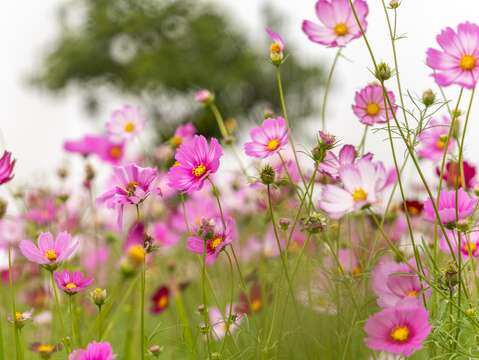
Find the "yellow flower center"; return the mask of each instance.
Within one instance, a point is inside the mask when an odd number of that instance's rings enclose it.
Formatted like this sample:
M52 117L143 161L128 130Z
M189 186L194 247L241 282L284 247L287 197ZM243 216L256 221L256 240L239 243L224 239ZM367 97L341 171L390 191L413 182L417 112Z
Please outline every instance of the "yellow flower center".
M132 122L127 122L124 127L124 131L128 133L132 133L135 129L136 127L134 123Z
M224 240L220 237L217 237L210 241L210 243L209 246L211 250L215 250L222 242Z
M117 146L112 146L110 150L110 156L115 159L117 159L121 157L122 155L122 151L121 147Z
M277 149L280 143L278 139L273 139L269 141L266 146L269 151L273 151Z
M174 146L177 147L181 145L183 141L183 138L180 136L176 135L174 136L170 139L170 143Z
M46 251L45 252L45 257L51 262L53 262L57 260L57 254L55 250L51 249Z
M126 190L130 196L134 194L138 185L139 184L135 181L130 181L126 186Z
M281 47L279 43L275 42L271 44L270 49L271 52L277 54L281 52Z
M338 23L334 28L334 32L339 36L343 36L349 33L347 32L349 31L347 25L344 23Z
M180 162L176 161L175 162L172 166L172 167L176 167L181 165Z
M448 136L446 135L441 135L437 141L436 145L439 150L443 150L446 147L447 143Z
M139 244L138 244L131 246L128 250L128 257L133 261L137 263L140 263L144 261L145 257L145 251L143 246Z
M70 290L76 289L77 287L77 285L73 283L69 282L71 283L66 284L65 287Z
M159 308L163 308L167 306L168 304L168 296L166 295L162 295L158 300L157 304Z
M256 299L251 302L251 310L254 312L256 312L260 310L262 306L262 303L260 299Z
M37 346L36 350L40 353L48 354L53 352L55 348L53 345L45 344L41 344Z
M404 342L408 340L410 333L410 331L408 327L406 326L397 326L391 331L390 335L392 339L398 342Z
M474 242L466 242L463 247L465 251L466 252L472 254L476 251L477 247L476 243Z
M365 201L367 198L367 193L361 188L355 189L352 195L353 196L353 200L357 202L361 201Z
M415 298L417 297L418 293L418 291L414 290L410 290L408 291L407 291L405 295L408 297Z
M461 58L460 63L460 68L466 71L470 71L475 68L476 64L476 59L474 56L470 55L465 55Z
M15 312L15 320L18 321L22 321L23 319L23 314L20 312Z
M375 116L379 113L380 109L379 105L376 103L369 103L367 106L366 111L369 116Z
M203 176L206 171L206 166L204 164L200 164L192 170L193 175L198 178L202 176Z

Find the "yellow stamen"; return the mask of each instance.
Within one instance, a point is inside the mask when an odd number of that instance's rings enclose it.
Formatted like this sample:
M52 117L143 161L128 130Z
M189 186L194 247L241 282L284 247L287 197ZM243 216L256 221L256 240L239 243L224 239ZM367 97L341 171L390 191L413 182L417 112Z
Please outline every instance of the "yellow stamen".
M57 254L55 250L51 249L46 251L45 252L45 257L51 262L53 262L57 260Z
M128 133L132 133L135 129L136 128L135 123L131 122L127 122L124 127L124 131Z
M280 44L279 44L276 42L275 42L271 44L270 49L271 52L277 54L281 52L282 51L281 48Z
M41 344L36 347L37 352L46 354L51 353L54 351L55 347L53 345L45 344Z
M466 71L470 71L475 68L476 64L476 59L474 56L470 55L465 55L461 58L460 63L460 68Z
M437 141L436 145L439 150L443 150L446 147L447 143L448 136L446 135L441 135Z
M177 147L181 145L183 141L183 138L180 136L176 135L174 136L170 139L170 143L174 146Z
M410 331L408 327L406 326L397 326L391 331L390 335L392 339L398 342L404 342L408 340L410 333Z
M206 171L206 166L204 164L200 164L192 170L193 175L198 178L202 176L203 176Z
M355 189L352 195L353 196L353 200L357 202L361 201L365 201L367 198L367 193L361 188Z
M408 297L415 298L417 297L418 293L418 291L414 290L410 290L408 291L407 291L405 295Z
M214 250L222 243L223 239L220 237L218 237L214 239L209 243L209 247L213 250Z
M130 181L126 186L126 191L127 191L129 195L133 195L135 192L138 185L139 184L135 181Z
M338 23L334 28L334 32L339 36L343 36L347 34L348 34L349 31L347 25L344 23Z
M158 300L158 302L157 303L159 308L163 308L167 306L168 304L168 296L166 295L162 295Z
M23 314L20 312L15 312L15 320L18 321L22 321L23 319Z
M474 254L477 248L477 246L475 242L466 242L463 247L465 251L468 254Z
M172 167L176 167L181 165L180 162L176 161L175 162L172 166Z
M262 306L262 303L260 299L254 299L251 303L251 310L254 312L256 312L260 310Z
M110 156L115 159L117 159L121 157L122 155L122 148L118 146L113 146L112 148L111 146L109 153L110 151Z
M366 112L369 116L375 116L379 113L380 109L379 105L376 103L370 103L367 105Z
M277 149L279 147L280 143L278 139L271 139L267 144L267 146L266 146L269 151L273 151Z
M143 246L139 244L138 244L131 246L128 250L128 254L127 254L130 259L136 263L141 263L144 261L145 257L145 251Z
M77 287L77 285L73 283L69 283L65 285L66 288L70 290L76 289Z

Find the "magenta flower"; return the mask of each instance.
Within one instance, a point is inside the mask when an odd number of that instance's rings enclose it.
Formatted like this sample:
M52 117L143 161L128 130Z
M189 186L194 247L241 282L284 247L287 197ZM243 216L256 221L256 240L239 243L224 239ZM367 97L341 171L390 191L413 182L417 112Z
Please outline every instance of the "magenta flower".
M67 271L60 272L54 272L54 278L58 288L62 290L69 295L73 295L83 290L89 286L93 283L93 279L85 277L83 273L78 271L73 272Z
M317 43L330 47L343 47L351 41L357 38L361 37L362 33L356 21L348 0L318 0L315 7L317 16L321 23L321 25L307 20L303 20L302 29L311 41ZM366 2L362 0L354 0L354 6L356 11L363 31L366 31L367 25L366 18L368 14L368 6Z
M170 187L180 191L189 193L199 190L203 187L205 181L209 176L217 171L220 163L219 160L224 153L216 138L212 138L209 145L206 138L201 135L195 135L192 140L181 145L176 152L175 157L177 163L170 169L168 174Z
M457 205L458 215L456 219L456 190L445 191L443 190L440 194L438 209L437 208L439 214L441 223L447 225L451 225L466 219L473 214L475 207L477 204L477 200L469 196L461 187L459 190L458 188ZM434 222L436 221L436 217L431 199L427 199L424 203L424 216L427 221Z
M466 234L461 233L461 245L460 250L461 254L464 259L473 258L479 258L479 232L474 231ZM451 248L456 255L458 250L457 241L458 237L455 231L446 230L451 247L450 249L448 242L443 235L440 241L439 246L442 251L446 253L451 253Z
M27 259L31 261L44 266L50 269L54 269L58 264L65 260L67 260L74 255L78 247L78 242L73 240L69 233L65 232L62 232L57 235L56 239L53 239L53 235L49 232L40 234L37 241L38 245L37 247L31 240L22 240L19 245L20 250Z
M383 95L383 89L381 85L377 84L369 84L355 94L355 103L352 107L354 113L359 119L361 123L371 126L377 124L386 123L387 119L392 119L392 115L390 112L390 106L386 99L386 110L385 107L385 99ZM391 91L387 91L388 98L393 108L393 111L396 112L397 106L395 103L395 96Z
M191 122L178 126L175 132L173 137L170 139L170 143L175 147L179 146L186 141L191 139L196 133L196 129L194 125Z
M107 342L97 342L93 341L87 345L86 349L79 349L72 352L69 356L68 360L112 360L116 358L116 356L113 352L111 345Z
M266 31L272 42L271 47L271 51L275 53L280 53L284 51L285 47L284 41L283 40L281 36L277 33L273 31L269 28L266 28Z
M409 356L416 351L422 349L422 344L429 334L431 330L431 325L429 324L427 311L421 306L408 306L389 307L369 317L364 328L367 334L366 343L370 349L382 351Z
M458 162L454 161L448 161L446 164L444 173L443 174L443 178L448 186L452 188L459 187L463 187L463 178L461 175L461 171ZM462 163L462 167L465 185L465 189L469 189L473 187L474 183L474 179L476 174L476 167L472 164L464 160ZM441 173L441 169L438 165L435 170L438 177Z
M110 139L104 135L87 135L78 140L65 141L63 145L65 151L73 153L77 153L83 156L87 156L93 154L97 155L102 160L111 164L119 164L123 159L125 151L124 148L124 142Z
M172 247L178 244L181 238L179 235L171 231L171 227L166 224L161 222L158 222L153 225L152 234L154 239L161 247L168 248Z
M109 133L113 138L127 140L132 138L136 136L143 130L145 123L144 119L140 115L138 109L129 105L124 105L123 107L112 112L110 120L107 122L106 126Z
M288 136L289 132L285 120L281 117L276 118L271 118L264 120L263 124L250 130L250 136L252 141L245 143L244 148L246 154L253 157L260 158L265 158L276 154L285 147L288 141Z
M115 167L114 172L116 183L114 187L97 198L97 202L106 203L108 208L116 208L118 213L117 222L119 227L122 227L124 206L127 205L139 205L149 196L154 189L154 183L157 176L157 169L153 168L143 168L133 164L126 165L128 166Z
M12 159L11 154L12 156L11 152L5 151L0 159L0 185L1 185L8 182L12 180L14 176L13 174L14 166L16 161Z
M445 116L440 119L432 119L429 123L427 127L422 130L418 137L419 141L419 147L417 152L420 157L434 161L441 160L446 149L449 131L451 124L449 117ZM448 154L452 152L454 148L455 140L451 137L447 150Z
M328 151L326 155L324 160L320 163L319 167L319 171L328 175L334 179L339 181L339 173L340 169L346 166L354 164L357 158L357 154L356 150L354 146L349 144L343 146L339 152L338 156L333 153L332 151ZM373 156L371 153L367 153L360 159L372 160Z
M442 31L436 38L441 50L430 48L427 51L427 65L434 70L432 75L439 86L448 86L455 84L470 89L475 88L479 75L479 26L468 22L458 24L457 32L449 27Z
M206 241L206 263L210 264L214 262L220 253L227 245L231 243L236 236L236 228L234 220L230 217L226 215L225 220L226 229L223 225L221 217L216 217L202 220L199 226L194 230L194 236L189 237L187 243L187 248L192 252L203 255L204 251L204 244Z

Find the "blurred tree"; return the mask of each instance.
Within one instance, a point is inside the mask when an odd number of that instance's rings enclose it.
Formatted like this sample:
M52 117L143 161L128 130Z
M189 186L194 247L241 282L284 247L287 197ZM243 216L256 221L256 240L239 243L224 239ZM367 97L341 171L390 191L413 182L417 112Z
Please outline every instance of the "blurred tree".
M218 7L201 1L189 0L76 0L67 3L60 9L59 18L61 30L50 51L42 61L40 67L32 79L34 84L54 92L63 91L73 84L84 90L87 107L90 111L95 111L101 102L100 89L107 89L138 98L150 111L150 118L154 118L162 136L169 136L177 122L193 120L201 132L208 135L216 134L217 129L211 114L194 104L192 93L199 88L208 88L215 93L220 108L226 117L235 117L241 121L251 115L258 122L265 107L279 108L273 67L269 62L269 48L266 44L260 49L253 47L245 36ZM290 56L284 65L283 78L291 117L297 119L309 115L315 108L317 102L314 98L322 81L322 73L317 65L305 66ZM269 8L267 12L276 26L278 18Z

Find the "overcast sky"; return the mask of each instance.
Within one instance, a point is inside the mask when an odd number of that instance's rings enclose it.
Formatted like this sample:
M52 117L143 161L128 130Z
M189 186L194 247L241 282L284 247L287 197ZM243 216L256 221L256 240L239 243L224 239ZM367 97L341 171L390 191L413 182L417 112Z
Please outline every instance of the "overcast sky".
M55 9L64 0L19 0L4 2L0 16L0 42L4 49L0 58L1 83L0 90L0 128L3 138L4 146L0 141L0 150L5 146L13 152L18 160L17 177L25 179L33 174L43 174L45 170L61 163L64 158L61 148L63 139L74 137L93 129L92 123L85 120L79 99L73 93L65 97L53 98L25 85L25 77L38 62L44 50L56 33ZM408 37L398 43L401 76L404 87L420 94L424 89L434 86L425 63L425 52L428 46L436 46L435 37L440 30L447 26L455 26L460 22L478 20L479 2L472 0L456 1L452 3L448 0L403 0L399 13L399 33L405 33ZM348 60L342 60L339 64L333 95L329 107L329 130L340 136L344 142L357 143L362 129L352 113L351 108L354 92L372 80L368 68L370 64L363 42L358 40L348 45L344 53ZM329 65L335 53L335 49L327 49L309 42L301 30L302 19L315 20L314 0L277 0L273 2L288 15L288 39L294 43L295 52L290 56L321 60L324 64ZM263 2L259 0L234 1L230 0L212 1L228 9L254 41L265 42L265 36L260 26L259 10ZM370 9L368 35L379 58L390 61L390 46L387 40L384 15L379 0L369 0ZM383 135L377 134L369 137L368 148L384 159L389 157ZM479 145L472 142L479 129L479 123L475 121L477 111L473 111L469 140L466 150L469 158L479 154ZM455 95L455 89L448 89L448 94Z

